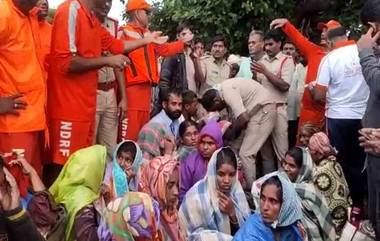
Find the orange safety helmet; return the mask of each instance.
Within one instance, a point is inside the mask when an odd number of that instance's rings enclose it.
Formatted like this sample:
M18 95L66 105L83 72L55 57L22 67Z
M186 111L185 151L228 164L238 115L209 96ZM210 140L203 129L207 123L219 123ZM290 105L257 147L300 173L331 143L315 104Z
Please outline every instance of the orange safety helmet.
M322 22L318 23L317 28L317 29L322 31L322 30L326 28L327 30L327 31L341 27L343 26L337 21L335 20L331 20L325 23Z
M152 6L149 4L144 0L128 0L128 2L126 6L126 11L129 12L135 10L142 9L147 10L151 9Z

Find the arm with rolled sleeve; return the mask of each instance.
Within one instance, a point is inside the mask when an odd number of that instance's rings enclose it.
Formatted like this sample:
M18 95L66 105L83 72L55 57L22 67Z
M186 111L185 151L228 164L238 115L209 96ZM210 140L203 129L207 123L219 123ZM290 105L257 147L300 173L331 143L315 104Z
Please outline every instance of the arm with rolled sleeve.
M374 50L372 49L361 49L363 50L359 50L359 53L360 63L362 67L362 72L365 79L371 91L375 92L380 94L380 65L379 61L374 54Z
M288 84L289 88L291 83L292 83L293 78L295 69L295 65L293 59L291 58L287 58L284 63L281 69L281 78L284 82Z
M175 41L175 42L163 44L161 45L155 45L155 49L156 53L160 56L165 57L171 56L182 52L184 51L184 42L180 41Z
M58 9L56 13L54 21L55 21L54 27L59 25L59 31L53 28L52 39L52 52L55 62L54 64L60 68L61 72L70 72L70 66L73 59L77 53L77 46L75 40L78 32L79 25L75 22L77 21L76 16L77 13L70 9ZM75 29L69 29L69 23L71 26L75 26Z

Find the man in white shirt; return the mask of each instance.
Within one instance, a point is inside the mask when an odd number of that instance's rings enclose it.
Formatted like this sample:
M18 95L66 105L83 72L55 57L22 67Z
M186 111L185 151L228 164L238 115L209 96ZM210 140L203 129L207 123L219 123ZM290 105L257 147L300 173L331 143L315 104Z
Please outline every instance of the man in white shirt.
M359 131L361 128L361 121L365 112L366 107L369 94L369 90L362 73L361 67L358 55L358 48L354 41L348 41L346 34L345 27L341 27L328 32L328 42L331 52L322 59L315 85L309 86L312 91L314 99L322 101L326 98L326 109L327 131L332 144L338 151L337 159L341 164L349 186L354 208L363 209L363 199L366 193L367 180L364 173L362 173L365 157L364 151L359 145Z
M288 129L288 134L289 148L290 148L296 145L298 125L300 114L301 103L301 99L303 95L305 83L306 71L307 71L306 62L301 56L299 52L296 48L293 42L286 40L283 45L282 51L285 55L292 56L295 64L295 70L293 76L292 81L290 85L289 90L287 101Z

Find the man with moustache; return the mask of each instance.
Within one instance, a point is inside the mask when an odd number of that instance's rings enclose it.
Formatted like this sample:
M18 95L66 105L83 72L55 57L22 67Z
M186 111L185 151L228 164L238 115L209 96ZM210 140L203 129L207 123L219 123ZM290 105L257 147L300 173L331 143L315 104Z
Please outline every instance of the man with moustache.
M213 38L211 45L211 55L202 57L200 62L201 66L200 70L196 70L196 75L200 77L201 86L200 89L200 94L203 94L204 91L213 86L221 83L225 80L229 78L231 69L231 66L227 62L225 58L228 48L228 43L226 38L222 35L218 35Z
M252 30L249 36L248 43L249 57L243 58L240 67L237 77L240 77L252 79L254 74L251 70L251 66L252 60L256 61L260 61L265 54L264 49L264 34L262 31L256 30Z
M159 113L150 120L148 124L151 123L155 123L164 124L166 128L166 132L173 134L174 138L178 136L179 125L184 121L184 117L182 115L182 93L180 89L169 89L163 98L162 105L163 108L160 113Z
M294 62L291 56L288 56L282 53L281 49L283 37L281 30L277 29L268 31L264 38L264 47L266 54L258 63L256 61L251 64L253 72L257 73L256 81L262 84L268 91L272 101L276 104L277 118L274 129L271 136L261 149L263 160L266 164L272 163L273 167L272 169L275 170L273 150L277 157L277 161L281 161L284 157L288 149L288 129L287 106L287 101L288 91L293 78L293 75L295 68Z

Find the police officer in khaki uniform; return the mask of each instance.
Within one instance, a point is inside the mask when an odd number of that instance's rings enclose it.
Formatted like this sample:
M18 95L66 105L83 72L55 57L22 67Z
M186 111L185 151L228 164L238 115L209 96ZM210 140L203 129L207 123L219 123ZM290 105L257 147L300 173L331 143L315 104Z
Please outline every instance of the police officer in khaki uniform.
M277 157L278 161L280 161L284 158L288 148L288 130L287 107L287 100L288 92L293 76L295 69L295 65L291 56L284 55L281 51L282 39L282 34L280 29L272 29L264 36L264 47L267 54L258 62L253 62L251 65L251 70L257 73L257 80L268 92L272 101L276 102L277 118L274 129L271 136L263 147L261 151L263 159L263 164L266 168L263 174L276 170L276 163L272 160L275 160L273 153L273 149Z
M276 124L276 106L267 90L257 82L251 79L243 78L232 78L225 81L213 89L207 90L202 97L201 102L205 109L210 112L215 111L220 111L227 107L231 109L234 118L232 130L236 133L241 133L233 145L239 149L239 155L241 159L249 187L251 187L253 182L256 178L256 155L271 134Z
M228 45L227 41L223 36L218 35L212 40L211 55L205 56L201 58L200 63L201 67L200 71L203 72L195 76L200 76L201 80L201 84L199 93L203 95L204 91L213 86L221 83L225 80L229 78L231 69L231 66L227 62L225 57L227 52Z
M95 125L94 144L100 144L106 146L108 160L111 160L112 154L117 142L118 126L119 114L125 115L126 107L126 97L124 89L125 89L125 79L123 73L119 70L108 67L104 67L98 70L97 104L96 110ZM112 0L106 0L106 9L96 9L95 14L102 23L103 27L109 31L112 36L116 37L118 29L118 22L115 20L108 17L107 16L112 4ZM119 89L120 100L119 105L117 102L116 89ZM106 56L110 54L105 52L102 54Z

